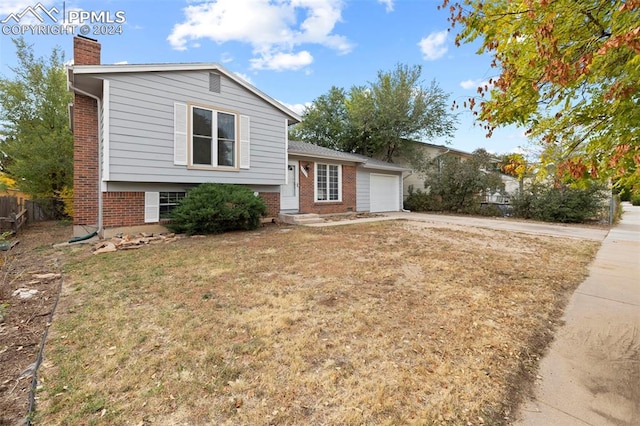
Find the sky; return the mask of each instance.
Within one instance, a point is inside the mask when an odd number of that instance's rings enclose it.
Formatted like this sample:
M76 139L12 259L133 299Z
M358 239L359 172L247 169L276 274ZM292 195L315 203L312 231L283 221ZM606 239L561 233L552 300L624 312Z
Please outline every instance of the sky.
M0 75L11 78L16 62L13 40L19 32L33 46L36 56L48 56L56 45L64 52L66 61L72 60L73 35L88 31L87 36L98 40L102 46L102 64L215 62L245 79L262 91L301 115L305 106L335 86L347 89L375 82L378 71L391 72L397 64L420 65L425 87L433 80L449 95L449 103L460 103L476 93L477 86L497 75L497 70L490 67L491 57L476 55L477 45L455 46L455 28L449 33L448 12L437 8L441 0L106 0L99 1L82 0L1 0L0 5ZM458 110L458 128L453 138L424 141L470 152L480 147L496 154L525 151L529 145L523 129L511 127L497 130L489 140L469 111ZM62 25L72 23L65 34Z

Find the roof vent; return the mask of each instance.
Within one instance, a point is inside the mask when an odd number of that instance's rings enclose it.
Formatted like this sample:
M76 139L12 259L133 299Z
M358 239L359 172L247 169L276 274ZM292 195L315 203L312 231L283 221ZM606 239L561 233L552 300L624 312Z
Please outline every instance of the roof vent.
M216 93L220 93L221 89L221 78L220 74L214 73L209 73L209 91Z

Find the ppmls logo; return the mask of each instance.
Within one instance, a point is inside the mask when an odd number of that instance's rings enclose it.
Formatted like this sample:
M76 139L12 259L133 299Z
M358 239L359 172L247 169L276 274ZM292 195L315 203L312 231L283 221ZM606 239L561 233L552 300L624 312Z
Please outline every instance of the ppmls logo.
M53 22L57 24L58 20L56 16L59 12L59 11L56 7L52 7L49 11L42 3L38 3L35 7L30 6L26 7L22 12L18 13L10 13L4 20L0 21L1 24L6 24L13 19L18 25L25 15L33 17L41 23L45 22L38 10Z
M22 35L26 34L39 35L65 35L69 34L96 35L103 35L122 34L123 30L122 26L126 21L126 15L124 11L118 11L114 12L102 10L97 11L75 10L66 11L66 2L62 2L62 13L55 5L49 9L39 2L34 6L29 6L19 12L10 13L0 21L2 25L2 35Z

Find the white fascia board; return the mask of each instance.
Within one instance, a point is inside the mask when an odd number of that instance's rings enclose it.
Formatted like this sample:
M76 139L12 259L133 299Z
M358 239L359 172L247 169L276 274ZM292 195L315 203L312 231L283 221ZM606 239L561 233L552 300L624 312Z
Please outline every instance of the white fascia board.
M372 170L381 170L399 172L412 172L412 169L395 166L372 165L370 165L366 163L361 166L364 168Z
M337 157L320 155L316 154L308 153L303 153L293 152L289 151L288 155L290 156L308 158L313 160L314 159L324 160L333 162L350 163L355 163L362 164L366 162L366 160L354 159L350 159Z

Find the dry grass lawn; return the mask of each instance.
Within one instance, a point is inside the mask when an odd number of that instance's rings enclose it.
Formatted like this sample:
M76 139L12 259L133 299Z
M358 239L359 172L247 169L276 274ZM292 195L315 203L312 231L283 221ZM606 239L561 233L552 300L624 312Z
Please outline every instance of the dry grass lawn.
M75 253L76 261L67 266L64 294L47 345L35 424L233 424L252 425L508 424L523 391L531 382L539 356L548 343L569 294L583 280L598 243L475 229L434 229L407 222L384 222L325 228L293 228L272 226L253 232L185 239L169 244L97 256Z

